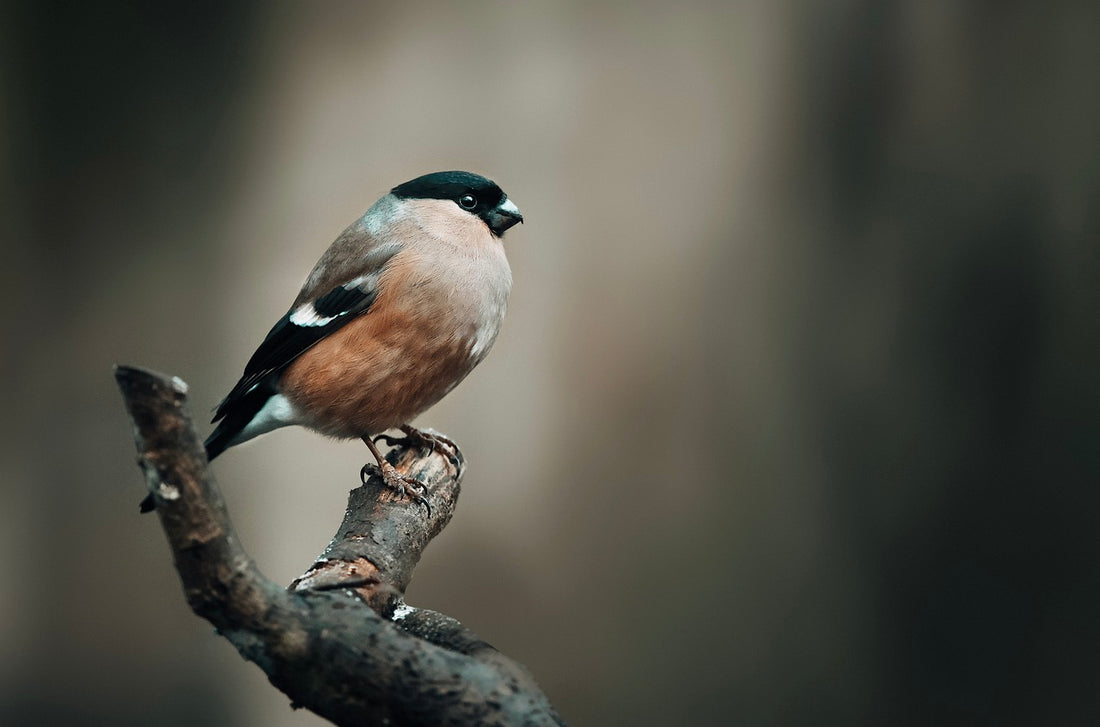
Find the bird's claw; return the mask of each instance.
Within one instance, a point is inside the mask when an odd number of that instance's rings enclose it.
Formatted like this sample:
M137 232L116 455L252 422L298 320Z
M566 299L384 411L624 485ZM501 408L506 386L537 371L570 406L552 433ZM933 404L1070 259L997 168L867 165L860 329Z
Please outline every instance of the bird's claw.
M376 435L371 438L372 443L376 444L381 441L391 447L399 445L421 449L426 448L433 453L438 452L444 455L456 470L460 467L459 449L456 443L444 435L423 431L408 425L400 427L405 436L397 437L384 433Z
M383 433L373 436L372 440L376 445L379 441L383 441L388 446L393 446L404 441L404 437L400 438L387 434Z
M402 497L406 497L415 501L425 507L428 519L432 512L430 503L426 496L428 492L427 485L416 478L403 476L390 463L383 461L381 466L369 462L363 466L360 473L361 480L365 485L370 475L379 474L386 486L395 491Z
M405 440L419 447L426 447L432 452L438 452L444 455L456 469L460 467L459 448L455 442L442 434L427 432L405 424L401 429L405 434Z

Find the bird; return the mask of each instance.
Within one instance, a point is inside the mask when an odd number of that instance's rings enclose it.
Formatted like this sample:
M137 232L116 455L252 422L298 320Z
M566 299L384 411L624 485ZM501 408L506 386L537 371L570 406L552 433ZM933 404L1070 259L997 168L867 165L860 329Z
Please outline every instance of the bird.
M216 409L212 422L218 425L204 443L209 462L227 449L279 428L298 425L331 437L364 441L388 486L406 495L406 486L423 488L418 481L401 475L381 456L375 441L395 428L414 441L457 452L450 439L412 427L411 422L457 386L488 354L500 331L512 285L512 276L502 243L505 232L524 219L522 213L495 182L468 171L442 171L423 175L392 188L340 234L316 263L287 312L273 326L244 367L243 375ZM142 513L156 508L151 494L141 504Z

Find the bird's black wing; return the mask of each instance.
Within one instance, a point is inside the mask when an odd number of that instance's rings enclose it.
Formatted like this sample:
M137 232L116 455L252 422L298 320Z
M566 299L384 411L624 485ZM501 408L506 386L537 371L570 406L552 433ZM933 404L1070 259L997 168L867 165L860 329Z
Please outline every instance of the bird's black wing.
M312 301L305 302L291 309L272 328L246 365L243 376L217 408L212 421L216 422L226 417L256 388L271 388L272 378L282 371L298 357L322 340L370 308L378 294L378 282L386 262L398 251L393 247L383 255L374 256L372 269L333 289ZM255 404L245 407L252 409Z

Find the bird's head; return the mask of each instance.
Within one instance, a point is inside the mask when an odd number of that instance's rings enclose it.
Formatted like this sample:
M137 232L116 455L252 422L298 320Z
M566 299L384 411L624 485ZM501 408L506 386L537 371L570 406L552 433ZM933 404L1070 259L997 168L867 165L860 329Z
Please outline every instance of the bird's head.
M523 216L518 208L493 181L473 173L462 171L447 171L427 174L392 188L391 193L401 199L435 199L452 201L462 210L482 220L493 234L500 237L515 224L523 222Z

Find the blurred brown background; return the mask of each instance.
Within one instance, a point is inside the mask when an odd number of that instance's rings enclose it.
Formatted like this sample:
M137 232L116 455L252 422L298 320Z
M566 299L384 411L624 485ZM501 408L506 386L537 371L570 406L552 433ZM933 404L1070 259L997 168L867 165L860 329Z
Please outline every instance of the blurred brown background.
M492 355L468 381L420 421L460 440L471 463L456 519L426 553L408 600L454 615L531 669L572 724L1095 724L1100 722L1100 118L1100 8L1098 3L847 2L186 4L176 8L41 2L7 5L0 26L3 217L0 565L0 724L315 725L186 608L158 523L136 513L143 486L110 368L115 361L151 366L186 378L199 416L219 401L328 242L390 186L429 171L464 167L496 178L528 217L506 241L516 281L509 318ZM332 536L366 451L301 431L281 431L226 455L216 468L244 542L270 576L289 583Z

